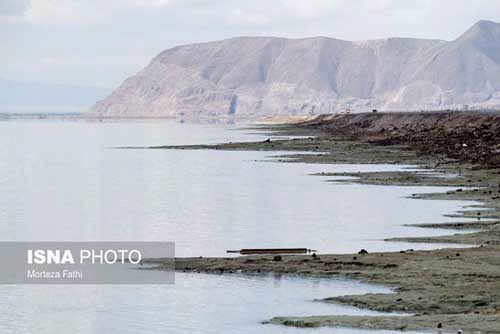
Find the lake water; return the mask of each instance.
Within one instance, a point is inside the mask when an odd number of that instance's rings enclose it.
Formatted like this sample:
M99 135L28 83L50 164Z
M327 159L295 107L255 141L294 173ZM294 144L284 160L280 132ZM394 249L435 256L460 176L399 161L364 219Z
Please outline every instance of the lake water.
M450 231L405 227L401 224L452 221L441 216L461 209L471 202L411 200L405 197L413 193L428 192L447 188L375 186L323 182L329 178L309 175L318 172L398 170L406 166L376 165L322 165L275 162L270 152L252 152L157 150L120 150L112 147L210 143L261 140L267 137L234 126L183 124L159 121L127 122L107 122L17 120L0 122L0 234L3 240L16 241L43 240L66 241L108 240L119 241L176 241L176 256L224 256L226 250L253 247L308 247L324 252L355 252L362 248L372 251L433 248L437 245L382 242L383 237L439 235ZM312 332L306 329L290 329L258 323L276 315L367 314L352 308L314 303L312 299L349 293L382 292L387 289L348 281L288 277L195 275L178 273L175 285L127 287L109 286L0 286L0 333L66 333L68 328L75 328L77 333L216 333L293 333ZM354 333L347 329L335 333ZM314 333L332 332L314 329Z

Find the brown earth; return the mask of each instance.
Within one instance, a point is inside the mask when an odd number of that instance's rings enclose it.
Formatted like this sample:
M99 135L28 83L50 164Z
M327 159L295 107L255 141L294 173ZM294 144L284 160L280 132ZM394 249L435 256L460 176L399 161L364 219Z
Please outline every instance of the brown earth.
M383 145L408 145L416 149L423 154L434 156L444 155L457 160L480 164L485 167L500 167L500 113L475 111L463 112L443 111L443 112L393 113L372 113L321 115L314 119L301 123L301 126L316 128L331 134L355 140L361 140Z

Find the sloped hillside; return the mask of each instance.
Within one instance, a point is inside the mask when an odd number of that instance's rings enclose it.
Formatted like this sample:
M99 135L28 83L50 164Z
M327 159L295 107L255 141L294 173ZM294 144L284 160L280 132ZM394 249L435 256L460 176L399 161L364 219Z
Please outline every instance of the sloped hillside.
M349 108L355 111L366 111L374 108L392 110L445 109L464 105L490 107L500 106L500 24L488 21L480 21L454 41L426 40L402 38L355 42L322 37L291 39L268 37L239 37L221 41L181 46L166 50L153 59L150 64L136 75L129 78L108 97L95 105L88 115L107 117L221 117L258 118L282 115L303 115L338 112Z

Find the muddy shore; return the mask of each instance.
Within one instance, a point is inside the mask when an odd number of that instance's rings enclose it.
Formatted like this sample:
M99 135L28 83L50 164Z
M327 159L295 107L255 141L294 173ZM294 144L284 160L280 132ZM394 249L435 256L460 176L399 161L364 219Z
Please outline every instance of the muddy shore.
M326 298L320 302L345 304L377 311L411 313L413 316L338 316L284 317L269 319L271 323L300 327L348 327L372 329L417 330L448 333L455 333L460 329L467 333L500 333L500 167L498 163L500 154L500 116L495 113L440 113L415 113L414 115L391 113L327 116L294 125L276 126L261 129L273 134L306 136L298 139L212 145L172 146L150 147L150 149L202 149L279 151L290 151L276 159L283 162L330 163L386 163L419 165L419 171L319 174L332 177L331 182L344 182L383 185L424 185L454 187L452 192L412 195L417 200L449 199L454 200L471 200L482 203L452 215L468 219L459 223L438 222L415 225L422 228L448 228L452 234L437 237L419 238L391 238L386 241L426 242L476 245L470 248L373 253L335 255L327 254L296 256L248 256L232 258L176 258L176 270L225 274L240 272L269 272L309 276L346 277L396 288L395 293L357 295Z

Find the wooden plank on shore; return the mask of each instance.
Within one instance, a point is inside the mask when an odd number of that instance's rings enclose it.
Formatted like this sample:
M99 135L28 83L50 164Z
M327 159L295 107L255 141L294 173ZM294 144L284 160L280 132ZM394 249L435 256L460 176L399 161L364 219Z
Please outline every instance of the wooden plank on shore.
M238 253L243 255L258 254L303 254L311 252L315 252L316 251L310 249L304 248L256 248L254 249L229 250L227 250L227 253Z

